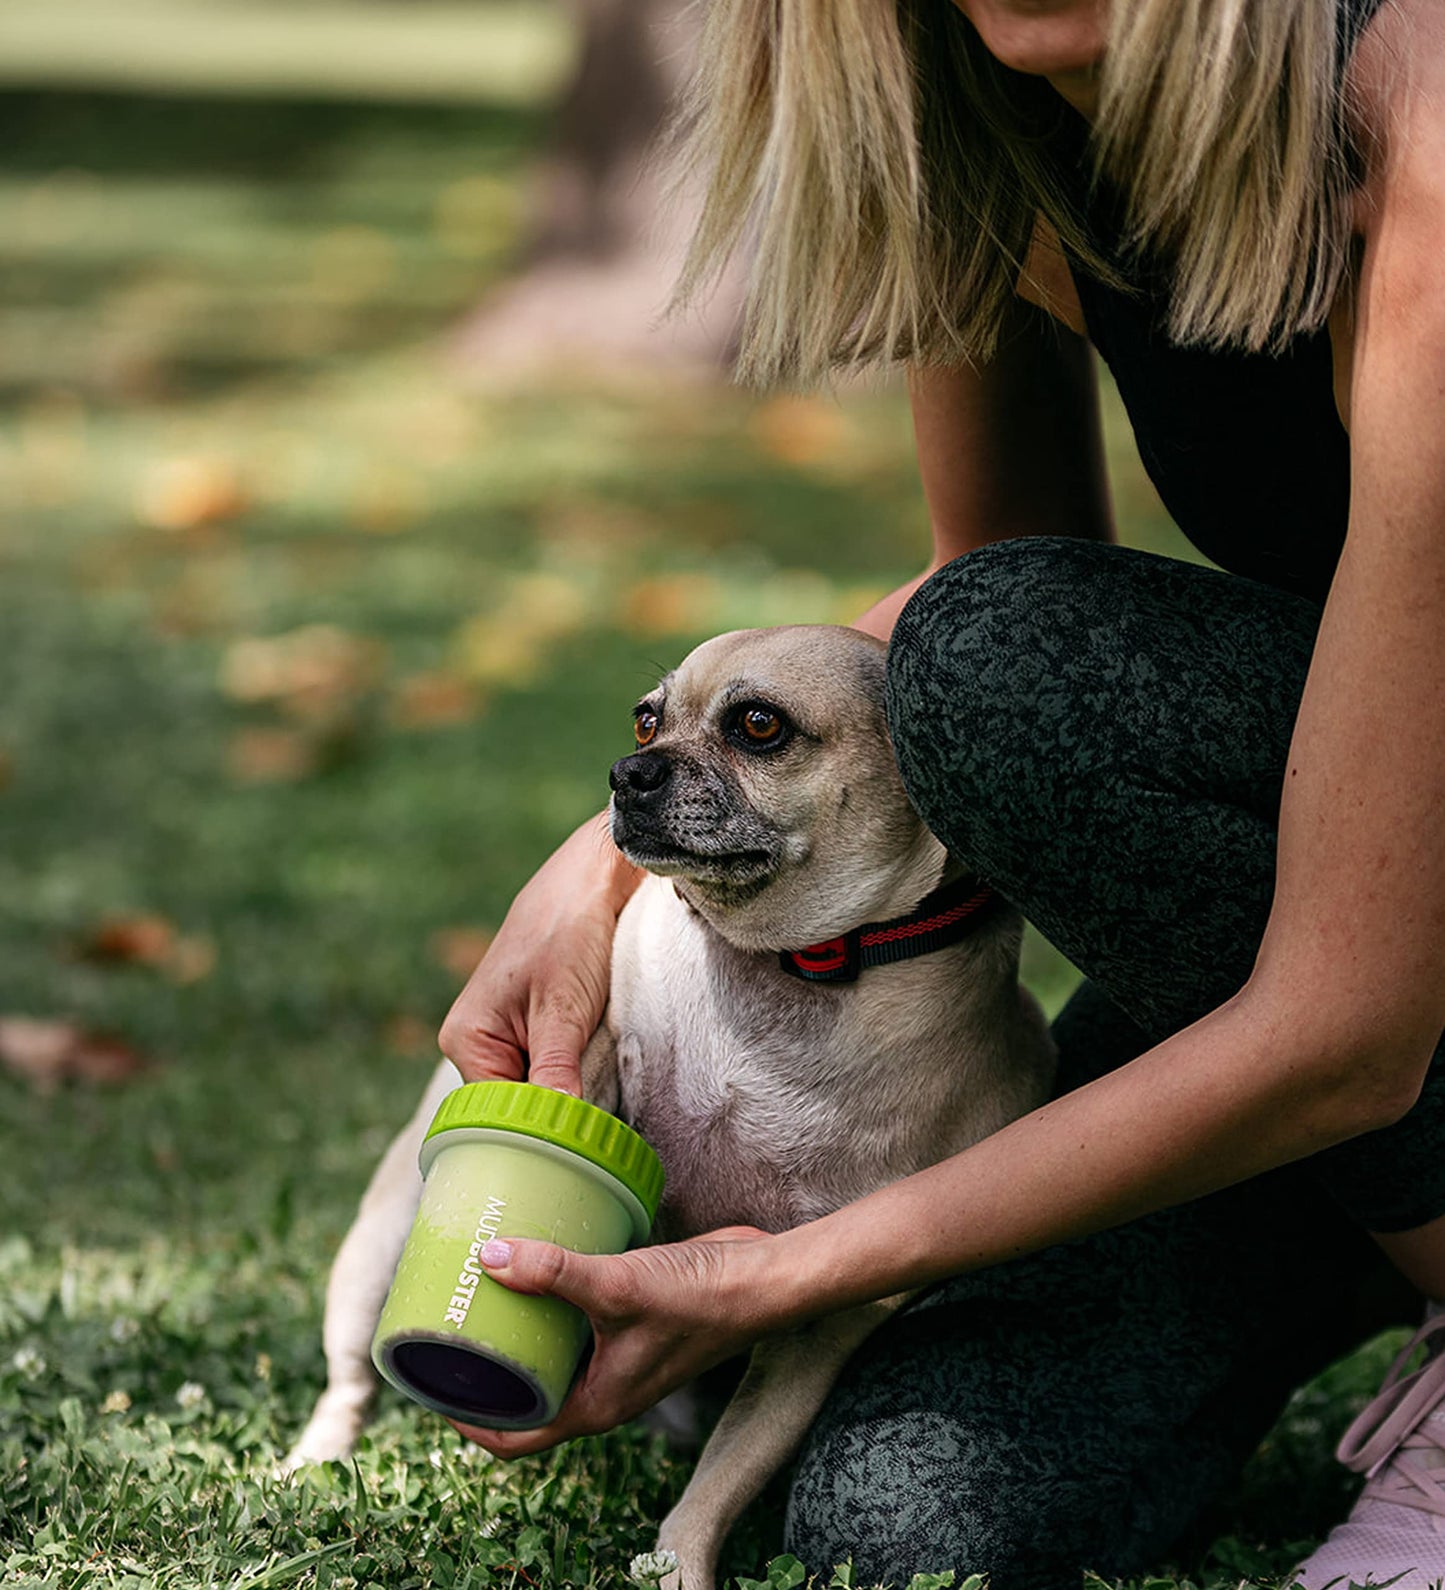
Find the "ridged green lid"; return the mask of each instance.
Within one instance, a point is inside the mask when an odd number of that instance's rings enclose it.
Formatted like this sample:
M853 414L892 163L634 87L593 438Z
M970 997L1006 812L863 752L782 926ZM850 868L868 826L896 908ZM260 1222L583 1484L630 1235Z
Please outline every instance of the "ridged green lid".
M655 1216L663 1191L664 1173L660 1160L643 1138L611 1114L579 1098L531 1084L497 1080L461 1085L445 1097L428 1130L424 1142L443 1132L463 1128L484 1128L517 1132L571 1151L608 1171L626 1186L644 1207L650 1220Z

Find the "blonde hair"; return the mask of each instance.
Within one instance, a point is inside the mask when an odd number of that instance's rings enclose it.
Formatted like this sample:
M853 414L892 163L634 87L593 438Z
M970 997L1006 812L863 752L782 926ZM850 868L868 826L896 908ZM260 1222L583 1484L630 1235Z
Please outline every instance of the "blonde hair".
M1350 175L1336 32L1337 0L1113 0L1092 142L1093 168L1125 196L1123 251L1104 258L1088 235L1050 145L1068 110L1043 80L1002 67L949 0L714 0L681 120L692 166L705 172L705 204L678 287L679 303L704 290L745 240L753 260L738 374L750 382L814 382L839 365L976 361L988 357L1041 216L1084 268L1121 286L1145 254L1169 261L1169 330L1177 341L1267 349L1324 321L1346 264Z

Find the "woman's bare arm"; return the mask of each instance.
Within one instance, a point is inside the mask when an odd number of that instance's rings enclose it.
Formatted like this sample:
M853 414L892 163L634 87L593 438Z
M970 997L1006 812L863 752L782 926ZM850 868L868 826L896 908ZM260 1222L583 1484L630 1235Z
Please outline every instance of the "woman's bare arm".
M1083 339L1033 305L1017 299L994 360L979 369L934 367L913 371L909 382L922 483L935 538L951 557L990 541L1022 535L1064 535L1111 540L1112 528L1100 437L1092 354Z
M1099 540L1112 540L1112 524L1099 427L1097 395L1091 351L1079 336L1032 304L1015 302L996 357L985 367L933 367L912 371L909 386L920 471L933 539L933 555L925 571L855 620L855 626L886 639L905 602L928 576L950 560L988 542L1023 535L1067 535Z

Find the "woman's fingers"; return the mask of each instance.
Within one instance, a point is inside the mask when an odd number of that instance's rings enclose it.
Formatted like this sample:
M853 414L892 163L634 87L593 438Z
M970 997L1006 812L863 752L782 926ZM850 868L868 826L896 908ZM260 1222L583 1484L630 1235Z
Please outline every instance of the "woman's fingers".
M533 1009L521 1004L527 992L513 988L504 963L484 960L451 1009L438 1037L439 1047L469 1082L496 1078L527 1081L580 1096L580 1058L602 1012L588 988L549 983L545 994L537 998Z
M451 1421L460 1432L496 1457L507 1459L542 1452L564 1441L608 1429L648 1407L660 1393L651 1393L633 1372L602 1373L603 1396L598 1397L595 1370L601 1358L633 1358L637 1343L625 1342L618 1350L618 1330L626 1328L625 1316L633 1311L628 1257L586 1255L536 1240L492 1239L481 1249L480 1257L488 1275L515 1292L556 1296L575 1305L589 1316L597 1341L596 1355L583 1379L574 1387L556 1419L545 1427L523 1431L496 1431Z
M581 1096L580 1057L601 1017L601 1009L584 1011L575 1003L565 999L550 1000L535 1012L529 1024L527 1064L527 1080L575 1096Z
M581 1254L553 1244L529 1239L493 1238L482 1247L479 1256L488 1276L516 1292L557 1296L581 1309L596 1321L618 1290L612 1275L612 1257Z
M684 1242L640 1249L624 1255L587 1255L536 1239L494 1238L483 1246L479 1256L487 1274L513 1291L557 1296L586 1312L599 1336L640 1314L684 1321L695 1310L710 1318L707 1285L719 1281L726 1248L768 1238L768 1234L755 1227L734 1225Z
M623 1255L584 1255L536 1240L493 1239L479 1255L488 1274L513 1290L562 1297L587 1313L594 1329L596 1351L554 1422L538 1430L505 1432L458 1424L457 1429L497 1457L509 1458L540 1452L568 1439L605 1430L636 1416L679 1385L738 1350L760 1333L751 1308L739 1308L728 1299L751 1296L754 1288L726 1283L740 1260L745 1268L731 1279L744 1283L756 1270L738 1249L772 1239L754 1227L730 1227L687 1242L637 1250Z
M438 1035L438 1045L444 1055L453 1062L467 1081L495 1079L522 1080L526 1070L525 1055L515 1038L490 1031L471 1020L470 983L452 1007Z

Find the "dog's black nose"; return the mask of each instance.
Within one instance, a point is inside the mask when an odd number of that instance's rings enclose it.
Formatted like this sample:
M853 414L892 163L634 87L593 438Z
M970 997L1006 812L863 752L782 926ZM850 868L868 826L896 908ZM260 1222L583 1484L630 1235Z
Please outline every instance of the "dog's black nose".
M622 803L636 802L657 794L667 783L671 775L671 765L667 758L656 753L631 754L619 760L613 766L609 775L609 785Z

